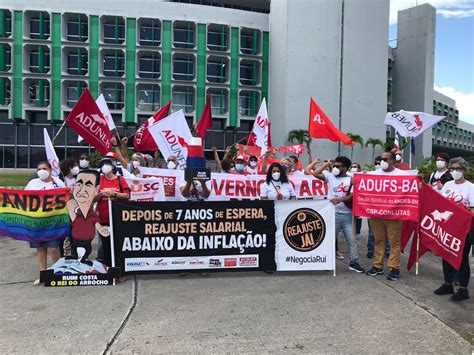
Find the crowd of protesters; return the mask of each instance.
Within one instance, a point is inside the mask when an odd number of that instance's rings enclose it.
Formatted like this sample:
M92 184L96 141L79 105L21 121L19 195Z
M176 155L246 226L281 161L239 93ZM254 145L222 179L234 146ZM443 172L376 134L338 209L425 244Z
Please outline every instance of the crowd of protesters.
M328 189L328 198L335 207L336 258L344 260L344 255L339 251L337 237L341 230L347 246L349 259L349 270L373 276L382 275L386 258L389 271L387 279L395 282L400 276L400 263L402 222L397 220L375 219L368 219L367 259L373 259L372 267L367 271L359 264L359 248L362 224L362 218L353 218L352 211L353 174L365 172L360 164L342 156L323 161L312 158L309 145L307 150L309 163L303 170L300 158L294 155L276 159L274 150L269 150L263 156L249 155L244 151L232 157L232 147L228 147L221 159L216 148L212 148L215 162L215 170L219 173L242 175L265 175L265 180L260 187L260 199L265 200L296 200L296 193L288 177L302 175L311 175L327 183ZM128 199L131 192L123 175L130 175L141 177L141 167L154 167L174 170L178 168L178 159L174 156L169 156L163 165L157 152L153 156L136 152L129 155L127 138L119 140L112 138L113 151L102 158L97 166L93 167L88 154L81 154L78 159L68 158L60 163L61 178L53 177L51 166L46 162L40 162L37 166L38 178L31 180L25 189L30 190L39 190L65 187L73 188L77 174L81 171L89 169L97 169L101 173L99 194L96 198L96 209L102 226L109 226L108 200ZM468 162L460 157L451 159L446 153L440 153L435 156L436 168L429 177L429 182L433 188L445 197L474 212L474 185L465 178L469 168ZM458 272L447 262L442 260L444 283L433 292L438 295L452 294L451 300L459 301L469 298L467 288L470 276L469 255L474 236L472 231L466 239L461 267ZM408 165L402 161L402 152L396 149L387 151L375 158L371 174L390 176L414 174ZM68 241L57 241L30 243L31 247L37 249L38 263L40 270L46 269L48 251L53 262L67 251ZM212 186L209 181L183 181L179 186L183 197L190 201L205 200L210 196ZM107 265L111 266L111 254L109 237L99 235L98 260ZM459 286L456 292L454 286L457 282Z

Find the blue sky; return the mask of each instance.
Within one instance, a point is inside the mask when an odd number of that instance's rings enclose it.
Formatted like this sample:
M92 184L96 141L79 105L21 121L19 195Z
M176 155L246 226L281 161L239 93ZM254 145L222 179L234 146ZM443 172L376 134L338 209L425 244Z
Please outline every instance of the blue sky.
M454 99L460 112L460 118L474 125L474 0L431 0L426 1L418 0L418 4L428 2L437 8L436 31L435 76L435 89ZM398 10L404 9L415 5L417 0L391 0L390 19L390 31L389 39L396 39L396 14Z

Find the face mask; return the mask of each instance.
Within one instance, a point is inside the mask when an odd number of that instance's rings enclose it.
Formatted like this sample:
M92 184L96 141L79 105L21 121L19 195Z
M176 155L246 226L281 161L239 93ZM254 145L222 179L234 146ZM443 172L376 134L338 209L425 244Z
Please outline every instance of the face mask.
M384 161L381 161L380 166L382 170L387 170L389 166L389 163Z
M380 164L376 164L375 166L375 170L377 170L381 169L381 168Z
M398 162L402 160L402 158L400 154L397 154L396 157L396 161Z
M230 172L235 172L235 168L233 167L231 167L229 171Z
M332 169L332 173L336 176L340 175L340 171L339 168L335 167Z
M250 167L254 168L255 167L257 166L257 162L255 161L250 161L249 163Z
M74 166L70 171L72 175L76 176L76 174L77 176L79 172L79 168L78 166Z
M88 167L89 165L89 160L83 160L81 159L79 163L80 167L84 169Z
M241 172L239 171L243 171L244 167L244 165L242 164L236 164L235 166L235 170Z
M461 171L452 171L451 174L454 180L456 181L460 180L463 176L463 172Z
M351 173L355 173L358 172L358 168L351 168L350 172L351 170Z
M140 167L140 162L138 161L133 161L132 163L134 168L136 168Z
M444 169L446 166L446 162L444 161L438 160L440 161L436 161L436 165L437 169Z
M112 167L111 165L107 164L106 164L102 166L101 171L104 173L102 174L107 174L111 172L113 168Z
M272 178L275 182L276 181L280 180L280 173L278 172L274 172L276 173L272 173Z
M49 178L50 174L48 170L40 169L42 170L37 171L37 173L39 177L41 180L45 180Z
M174 170L176 168L176 164L172 161L169 161L167 165L167 168L171 170Z

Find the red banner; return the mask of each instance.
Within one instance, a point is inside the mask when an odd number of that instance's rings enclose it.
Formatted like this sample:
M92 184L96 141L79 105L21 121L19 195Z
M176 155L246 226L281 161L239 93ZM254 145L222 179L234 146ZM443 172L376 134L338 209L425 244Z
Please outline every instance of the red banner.
M277 152L281 153L286 152L291 152L294 154L300 154L304 152L304 148L303 144L298 144L296 145L286 146L282 146L277 149Z
M103 115L92 96L89 90L85 88L81 96L72 110L66 119L67 124L79 135L90 144L95 147L98 151L104 155L111 151L111 134L107 120Z
M354 216L384 219L395 220L405 220L418 221L419 205L419 179L414 175L400 176L386 175L354 174L354 186L353 209Z

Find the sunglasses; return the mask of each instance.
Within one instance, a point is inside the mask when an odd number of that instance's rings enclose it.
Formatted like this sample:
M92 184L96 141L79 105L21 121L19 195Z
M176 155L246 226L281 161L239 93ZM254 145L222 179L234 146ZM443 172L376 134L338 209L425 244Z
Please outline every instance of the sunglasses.
M81 162L83 160L88 161L90 159L84 158L80 158Z
M387 162L390 160L387 158L382 158L381 161Z
M342 168L342 165L337 164L333 164L332 167L334 168L338 168L338 169Z

